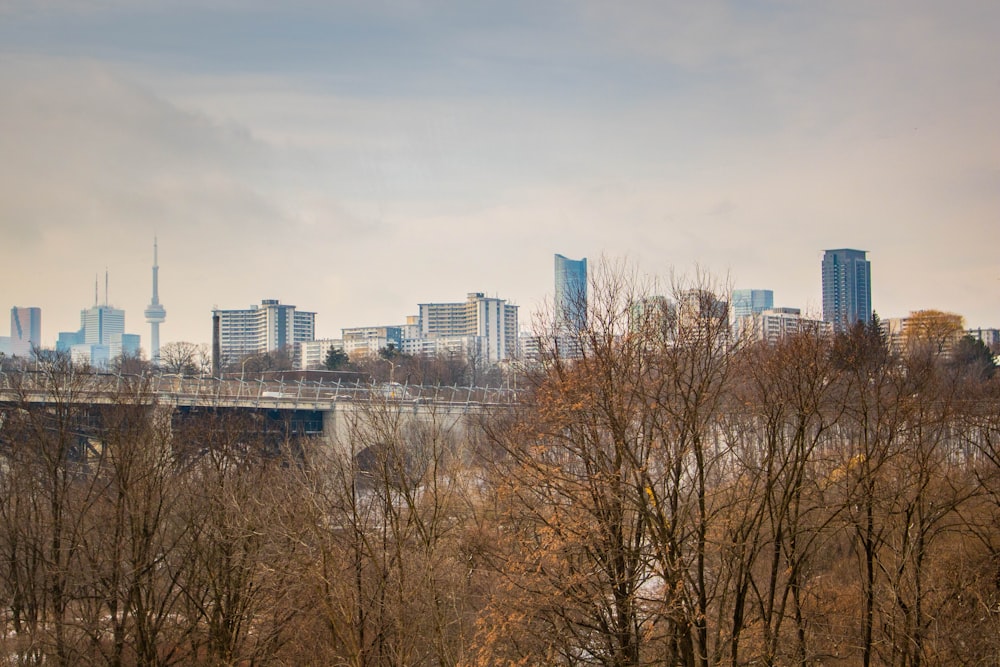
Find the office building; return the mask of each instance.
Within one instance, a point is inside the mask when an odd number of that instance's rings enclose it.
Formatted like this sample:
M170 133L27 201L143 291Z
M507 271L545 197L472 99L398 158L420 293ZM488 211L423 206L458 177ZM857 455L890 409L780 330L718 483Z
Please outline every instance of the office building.
M294 305L282 304L276 299L264 299L259 306L254 305L247 309L213 309L213 356L216 369L221 369L222 365L235 362L243 357L291 348L295 343L315 340L315 312L298 311Z
M555 326L558 332L571 334L584 330L587 320L587 259L571 260L560 254L554 254L555 291L554 296Z
M758 314L766 310L774 308L773 290L760 289L738 289L733 291L731 299L732 315L737 321L744 317L755 314Z
M93 345L110 345L112 338L120 336L125 333L125 311L105 304L106 305L97 305L81 311L81 318L82 344Z
M835 331L844 331L858 322L869 323L872 317L870 263L866 258L866 251L847 249L826 250L822 262L822 292L823 320L831 323Z
M508 303L503 298L487 297L481 292L468 293L466 302L446 303L429 303L419 304L420 339L471 336L477 337L475 354L483 363L495 363L517 357L518 323L518 306ZM452 347L458 343L452 342Z
M661 294L639 298L630 305L630 320L629 329L634 332L641 333L651 341L662 343L674 339L676 335L677 323L677 308L675 302Z
M141 351L140 349L141 337L137 334L122 333L111 337L107 345L109 358L112 360L117 359L123 356L134 357L138 357Z
M140 355L141 339L139 335L125 333L125 311L108 304L108 280L106 276L104 305L98 303L97 285L95 280L95 305L81 311L81 328L76 332L62 332L58 333L57 351L68 353L75 363L87 364L99 368L104 368L111 362L123 356L136 357Z
M159 325L165 321L166 312L163 306L159 303L158 294L158 251L156 239L154 237L154 259L152 269L152 296L151 301L144 312L146 320L150 325L151 330L150 353L150 359L154 365L159 363Z
M37 349L41 344L41 310L37 307L12 307L11 314L10 337L4 339L5 347L4 353L11 356L28 357L32 354L33 349Z
M104 368L110 362L124 355L131 356L139 356L140 338L137 334L125 334L125 311L106 304L94 306L81 312L81 328L76 337L76 343L71 345L69 349L74 362L87 364L99 368Z

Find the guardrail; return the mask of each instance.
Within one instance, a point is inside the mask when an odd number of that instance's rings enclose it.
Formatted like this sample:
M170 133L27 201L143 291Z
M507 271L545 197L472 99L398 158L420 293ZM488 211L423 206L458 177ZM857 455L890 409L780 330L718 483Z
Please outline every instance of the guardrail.
M387 402L417 405L423 404L448 406L513 405L518 403L521 391L513 388L425 385L334 380L194 377L165 374L132 375L124 374L81 372L53 373L44 371L25 370L0 372L0 397L11 400L16 396L28 397L37 402L60 399L75 402L105 402L134 394L137 400L150 400L177 405L299 408L304 409L322 409L338 402Z

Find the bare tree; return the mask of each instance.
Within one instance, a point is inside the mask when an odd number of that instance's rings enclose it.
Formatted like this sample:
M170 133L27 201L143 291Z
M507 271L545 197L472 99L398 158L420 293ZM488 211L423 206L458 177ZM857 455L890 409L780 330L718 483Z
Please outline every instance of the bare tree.
M835 514L826 509L822 496L822 448L829 445L831 431L840 417L830 381L832 370L829 341L813 332L803 332L780 340L776 345L758 344L746 350L740 357L738 390L734 404L729 408L727 437L735 466L725 491L732 494L719 552L728 578L719 612L729 614L729 620L720 617L718 623L723 638L728 637L728 651L719 655L738 665L742 638L746 638L753 658L769 664L787 661L806 662L818 654L809 648L809 612L806 598L808 577L814 572L816 552L825 544L828 526Z
M12 597L13 627L19 638L21 659L32 663L53 659L65 665L86 655L73 602L78 588L84 584L80 558L88 517L98 496L95 480L87 473L99 417L81 396L90 377L62 357L49 363L41 364L35 372L15 374L8 379L15 398L15 407L4 414L5 480L13 494L4 494L3 504L5 552L9 560L3 570L6 587ZM32 400L44 395L44 403Z
M211 372L211 353L209 347L204 344L200 345L188 342L179 341L166 344L160 348L159 367L161 371L179 375L203 375Z
M543 359L533 379L535 395L524 413L493 426L488 434L497 453L495 478L502 525L510 526L498 567L505 581L489 612L491 630L480 635L482 661L542 660L570 664L630 665L659 663L708 664L712 655L708 618L719 591L712 567L710 536L723 508L713 493L722 471L720 422L729 389L731 361L739 345L729 334L727 305L705 275L691 285L676 280L671 299L649 299L653 289L625 267L605 266L591 285L587 327L570 341L562 330L543 342ZM512 605L521 611L513 619L505 615Z
M179 583L184 595L183 616L198 628L190 640L195 655L207 657L212 664L231 665L271 660L287 639L291 619L303 610L287 602L296 561L297 542L289 537L288 526L294 523L297 509L303 502L289 470L296 462L285 442L272 440L260 414L241 415L210 411L174 424L176 437L183 439L186 470L182 489L186 502L179 506L176 519L183 527L183 547L187 568L181 564Z
M308 579L312 586L306 597L315 600L324 623L308 634L328 650L312 659L361 665L456 665L462 659L475 616L470 607L468 565L461 560L464 520L470 514L472 486L466 472L460 424L447 415L430 412L421 420L405 413L399 403L375 397L351 415L342 438L333 451L309 458L311 503L308 509L307 534L304 538L314 556Z

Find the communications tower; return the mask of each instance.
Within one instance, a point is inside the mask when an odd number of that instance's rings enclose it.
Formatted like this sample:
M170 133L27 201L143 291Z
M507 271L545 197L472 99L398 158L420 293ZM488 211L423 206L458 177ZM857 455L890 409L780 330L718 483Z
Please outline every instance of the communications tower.
M158 294L158 261L157 240L154 236L154 260L152 268L152 299L150 305L145 309L144 313L146 320L151 325L151 338L150 357L153 364L159 364L159 325L165 320L166 312L163 306L159 303Z

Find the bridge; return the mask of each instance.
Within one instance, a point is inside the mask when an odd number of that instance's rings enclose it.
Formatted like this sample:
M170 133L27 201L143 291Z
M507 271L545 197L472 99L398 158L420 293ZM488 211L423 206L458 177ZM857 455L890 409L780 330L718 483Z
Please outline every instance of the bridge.
M255 412L293 425L294 435L320 436L333 443L344 434L344 427L372 409L391 410L410 419L426 421L443 420L450 427L464 423L468 417L516 406L522 392L513 388L434 386L369 382L306 373L234 378L192 377L163 374L134 375L75 371L61 372L23 370L0 372L0 405L48 405L60 403L82 406L148 405L182 414L209 410Z

